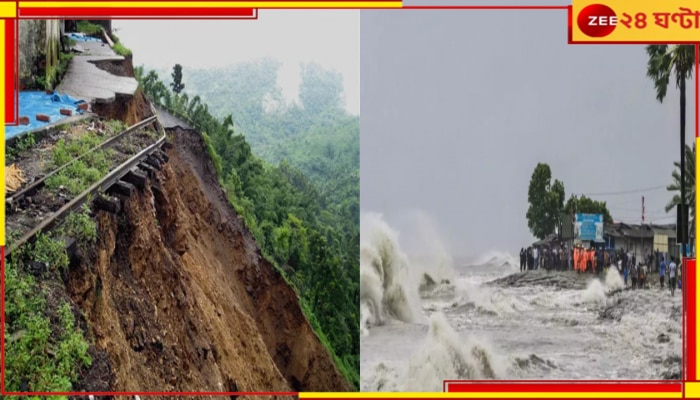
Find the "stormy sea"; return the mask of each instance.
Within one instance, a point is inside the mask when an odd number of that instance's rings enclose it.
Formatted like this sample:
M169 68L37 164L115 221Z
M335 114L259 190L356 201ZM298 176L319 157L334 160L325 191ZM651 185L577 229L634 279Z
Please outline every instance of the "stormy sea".
M421 227L423 250L419 258L407 255L414 245L402 248L401 233L391 227L379 214L362 214L361 226L361 391L442 391L444 379L680 379L682 360L682 294L678 289L673 297L668 289L661 291L656 278L649 289L627 289L619 272L614 267L599 279L590 274L578 274L572 271L519 271L519 260L506 252L495 252L468 259L454 259L442 244L434 227Z

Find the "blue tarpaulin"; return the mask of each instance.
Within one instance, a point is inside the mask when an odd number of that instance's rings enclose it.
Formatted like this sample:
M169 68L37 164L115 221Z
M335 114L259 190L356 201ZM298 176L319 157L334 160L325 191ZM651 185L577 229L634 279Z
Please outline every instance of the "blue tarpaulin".
M66 34L69 38L79 42L87 42L89 41L102 42L102 40L94 37L88 36L82 33L77 33L71 32L73 33L66 33Z
M19 115L28 117L30 121L29 125L6 126L6 140L25 132L32 131L61 120L68 117L59 113L62 108L72 110L74 115L80 113L77 107L84 100L77 100L66 94L61 95L55 92L51 95L44 92L28 91L23 91L19 93ZM44 114L50 116L50 122L41 122L36 119L36 114Z

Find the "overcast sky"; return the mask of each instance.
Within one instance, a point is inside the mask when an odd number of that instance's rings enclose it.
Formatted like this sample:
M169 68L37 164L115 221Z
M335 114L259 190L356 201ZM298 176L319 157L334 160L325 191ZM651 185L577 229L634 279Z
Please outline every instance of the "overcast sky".
M656 100L652 82L645 76L647 58L643 46L566 45L566 11L488 11L478 10L361 11L361 210L383 213L390 223L398 223L407 213L418 210L431 216L455 255L476 255L495 250L515 252L533 240L526 221L528 183L538 161L550 164L554 178L564 181L566 193L590 194L629 191L669 184L674 161L679 159L679 94L673 85L663 105ZM641 195L646 197L646 222L675 223L675 213L667 214L662 210L671 196L664 188L624 195L591 196L607 202L614 219L638 223L641 217ZM691 144L694 134L694 83L689 81L686 140Z
M297 99L300 80L299 64L313 61L343 74L347 110L356 115L359 111L359 10L259 10L259 20L200 21L160 20L115 20L112 25L123 44L134 52L134 65L144 64L153 68L171 68L176 63L195 68L219 67L266 57L272 57L283 62L277 79L287 99Z

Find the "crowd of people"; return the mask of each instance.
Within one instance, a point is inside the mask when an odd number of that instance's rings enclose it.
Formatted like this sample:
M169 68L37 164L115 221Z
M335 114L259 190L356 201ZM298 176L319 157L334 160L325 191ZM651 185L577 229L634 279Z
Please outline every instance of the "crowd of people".
M658 251L649 253L640 261L634 252L621 249L589 248L587 249L581 246L574 246L571 250L564 245L554 245L550 246L531 246L520 250L520 271L543 269L550 270L572 270L581 273L591 273L601 276L613 265L624 277L625 286L633 288L644 288L648 286L650 274L658 272L660 286L663 290L666 281L672 294L682 287L681 274L677 259L672 256L668 259L665 254Z
M532 246L525 249L521 249L520 254L520 270L535 270L543 268L549 270L564 270L569 269L571 261L565 246Z

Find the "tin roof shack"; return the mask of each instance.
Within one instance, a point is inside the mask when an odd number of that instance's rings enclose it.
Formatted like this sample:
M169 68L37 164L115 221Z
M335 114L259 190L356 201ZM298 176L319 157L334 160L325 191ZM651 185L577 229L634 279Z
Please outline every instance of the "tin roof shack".
M654 224L629 224L619 222L611 224L606 224L604 238L611 248L630 250L636 255L637 259L656 250L677 257L679 252L676 246L676 237L675 224L656 225Z
M677 245L676 226L675 224L668 224L666 225L657 225L653 232L655 233L654 240L654 251L658 250L658 251L679 258L679 249Z

